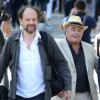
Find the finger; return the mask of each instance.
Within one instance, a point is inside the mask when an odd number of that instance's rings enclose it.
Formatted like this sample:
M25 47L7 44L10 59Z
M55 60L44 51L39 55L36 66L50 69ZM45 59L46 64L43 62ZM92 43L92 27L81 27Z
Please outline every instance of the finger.
M65 94L66 100L69 100L70 98L71 93L69 92L65 92Z

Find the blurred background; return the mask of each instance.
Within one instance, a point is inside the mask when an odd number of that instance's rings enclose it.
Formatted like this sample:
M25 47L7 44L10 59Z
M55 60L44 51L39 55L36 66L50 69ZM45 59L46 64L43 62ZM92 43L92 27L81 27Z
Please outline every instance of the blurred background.
M22 5L31 5L35 6L33 5L40 7L40 8L44 13L45 11L46 17L46 21L41 22L39 26L40 31L42 29L46 31L55 37L62 37L64 36L64 32L59 28L59 26L63 21L64 17L66 17L70 15L71 11L74 7L74 5L77 0L0 0L0 13L1 17L3 17L2 16L4 12L8 14L9 14L9 15L11 19L11 30L13 31L19 28L20 27L17 14L19 9ZM99 24L100 26L100 16L99 18L100 12L100 0L84 0L86 3L86 7L85 12L86 10L86 15L88 15L95 19L96 21L96 27L92 30L90 36L91 34L91 41L93 41L93 38L94 40L96 34L99 34L100 29ZM2 18L1 18L0 19L0 23L2 22Z

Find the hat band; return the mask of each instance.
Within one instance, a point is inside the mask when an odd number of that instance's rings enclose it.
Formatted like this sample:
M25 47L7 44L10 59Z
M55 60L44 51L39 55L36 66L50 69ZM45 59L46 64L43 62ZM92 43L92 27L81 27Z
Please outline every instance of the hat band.
M70 22L68 23L73 24L83 26L81 23L75 22Z

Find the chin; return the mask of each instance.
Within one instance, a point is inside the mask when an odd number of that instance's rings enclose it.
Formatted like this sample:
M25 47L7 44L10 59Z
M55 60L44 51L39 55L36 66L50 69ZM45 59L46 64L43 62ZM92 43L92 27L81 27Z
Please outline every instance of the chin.
M74 41L71 43L75 44L79 44L81 42L79 41Z
M32 34L37 31L35 30L30 30L26 31L30 34Z

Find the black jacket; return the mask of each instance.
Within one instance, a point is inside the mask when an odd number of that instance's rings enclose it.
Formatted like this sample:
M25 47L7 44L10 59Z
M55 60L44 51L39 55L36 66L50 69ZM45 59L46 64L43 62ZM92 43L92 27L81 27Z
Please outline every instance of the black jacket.
M16 86L17 80L16 82L17 75L16 77L17 71L19 54L20 50L20 45L19 41L21 32L16 32L18 33L15 33L9 38L5 44L5 45L2 51L0 58L0 82L3 77L5 71L8 65L9 65L11 71L12 79L11 84L10 82L10 87L9 96L11 99L15 99L16 97ZM51 55L54 57L56 65L59 71L59 75L60 73L62 77L63 77L65 85L65 90L71 90L71 76L70 71L68 67L68 65L61 52L55 42L53 38L49 35L46 36L48 36L48 40L50 47ZM38 44L39 51L42 64L43 68L44 77L45 87L45 100L50 100L51 96L50 80L51 78L51 69L48 63L47 57L42 43L43 43L41 39L39 39Z
M2 33L0 29L0 54L5 43L5 41Z

